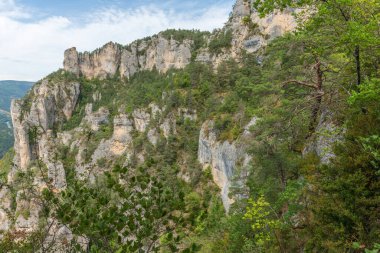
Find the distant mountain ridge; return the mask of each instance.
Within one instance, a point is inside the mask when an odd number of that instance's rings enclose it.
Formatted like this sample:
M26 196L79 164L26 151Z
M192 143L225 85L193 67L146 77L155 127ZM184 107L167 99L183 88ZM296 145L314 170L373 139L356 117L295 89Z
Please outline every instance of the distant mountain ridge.
M31 88L34 83L34 82L23 81L7 80L2 80L4 81L0 81L0 109L10 112L10 108L11 100L15 98L19 98L24 96L27 91Z
M12 147L13 143L13 132L11 128L11 124L10 107L12 99L19 98L23 97L26 93L32 86L34 82L23 81L9 80L0 81L0 159L8 149Z

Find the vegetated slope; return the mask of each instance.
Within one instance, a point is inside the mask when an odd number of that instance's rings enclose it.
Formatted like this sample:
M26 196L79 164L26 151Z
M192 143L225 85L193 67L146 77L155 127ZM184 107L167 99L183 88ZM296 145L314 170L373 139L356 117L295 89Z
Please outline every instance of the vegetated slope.
M26 93L32 86L34 84L31 82L17 81L13 81L7 80L9 81L0 81L0 157L2 157L7 150L13 145L13 131L11 127L11 123L10 110L11 100L23 97Z
M198 38L199 32L172 31L124 47L111 43L92 53L80 54L71 49L65 53L65 70L60 70L42 79L24 99L16 101L12 108L15 127L15 153L9 153L0 165L7 176L7 186L1 189L0 225L4 232L1 247L4 251L87 252L285 252L351 252L365 248L376 251L379 234L379 141L380 83L376 66L378 57L376 39L371 37L365 45L360 44L362 61L360 77L365 81L357 83L356 59L347 50L347 44L329 45L343 38L318 22L306 23L307 29L262 43L264 28L253 21L258 14L251 13L250 1L238 1L232 16L235 23L202 39L201 47L195 47L197 52L189 54L178 51L182 40ZM236 50L236 45L243 45L248 42L248 49L260 44L257 51ZM316 21L335 6L316 13ZM337 15L329 14L323 21L333 22ZM246 38L240 36L246 28L253 32ZM186 63L178 69L167 66L185 63L181 57L186 57ZM365 36L376 34L370 26ZM276 15L265 21L270 22L280 17Z

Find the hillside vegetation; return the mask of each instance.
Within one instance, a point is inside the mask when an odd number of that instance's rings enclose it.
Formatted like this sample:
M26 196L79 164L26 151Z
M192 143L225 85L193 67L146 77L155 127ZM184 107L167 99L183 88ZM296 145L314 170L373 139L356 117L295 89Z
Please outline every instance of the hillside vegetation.
M161 73L153 69L138 72L128 79L117 76L101 79L89 79L60 70L45 78L47 85L80 83L80 93L72 117L54 122L50 132L54 142L54 161L61 161L67 183L57 191L52 180L47 178L48 167L42 158L36 160L24 171L16 171L10 192L15 203L17 191L37 199L40 206L37 230L29 234L5 233L0 248L5 252L97 252L210 252L248 253L253 252L358 252L375 253L380 251L380 38L378 30L380 7L377 1L368 0L318 1L257 1L252 4L264 16L276 9L315 6L315 13L299 13L309 16L296 31L273 40L258 54L243 53L240 59L228 59L215 66L193 60L183 69L174 69ZM201 163L200 144L214 137L214 146L220 145L230 151L223 154L218 168L212 168L213 163ZM246 145L245 156L236 151L237 157L233 175L229 175L229 194L220 196L222 179L217 170L231 160L229 156L241 142ZM120 126L131 129L125 145L131 148L129 155L101 156L113 148L99 149L109 141L122 142L117 135ZM73 235L61 245L66 251L54 251L57 241L49 237L52 220L69 228ZM231 40L230 32L225 32L208 41L209 51L219 54ZM183 40L189 37L206 43L198 31L168 31L164 33ZM1 172L9 172L13 150L0 163ZM39 129L31 128L28 135L32 147L39 141ZM46 180L41 195L36 194L40 189L28 193L36 184L36 178ZM29 93L22 101L26 112L37 94ZM18 210L17 216L32 217L34 212ZM141 131L132 127L129 121L145 125ZM225 204L225 197L233 198L228 209ZM59 141L62 136L71 136L66 143Z

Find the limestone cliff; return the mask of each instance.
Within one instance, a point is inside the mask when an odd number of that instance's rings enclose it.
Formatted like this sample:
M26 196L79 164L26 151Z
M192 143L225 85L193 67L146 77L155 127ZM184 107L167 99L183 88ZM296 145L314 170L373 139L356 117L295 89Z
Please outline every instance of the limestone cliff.
M297 25L294 15L292 15L298 11L288 9L282 12L278 11L263 18L260 17L256 10L253 9L252 4L253 0L237 0L234 6L230 17L224 28L211 36L211 39L221 33L227 34L230 31L232 36L230 46L224 49L218 54L212 53L209 49L205 48L198 53L196 60L202 62L207 62L216 65L225 60L232 58L239 61L243 52L253 53L258 52L264 48L271 40L295 29Z
M48 186L58 191L66 188L66 182L65 171L62 163L55 159L55 137L52 130L58 124L70 118L77 103L79 92L79 82L55 82L46 78L35 85L25 99L21 100L14 100L12 103L11 112L14 129L15 143L15 151L14 164L12 169L8 175L7 187L2 188L0 194L1 201L0 210L0 224L1 230L6 231L12 229L17 233L29 233L36 230L39 225L39 213L41 210L41 201L39 197L42 190ZM33 187L22 187L22 183L28 181Z
M79 94L79 82L61 83L51 82L47 79L45 79L35 86L29 94L30 97L23 100L16 100L12 101L11 112L14 129L15 143L15 166L21 170L25 170L29 165L32 160L46 158L45 145L39 145L45 138L49 138L50 132L55 125L70 118L76 105Z
M159 34L148 40L138 41L134 42L127 47L124 47L118 44L110 42L101 48L91 53L87 52L83 53L78 53L75 48L71 48L65 51L64 56L64 69L77 75L82 75L87 78L98 78L103 79L110 76L119 75L128 78L140 70L149 70L156 69L161 72L165 72L171 68L183 68L191 61L191 47L192 41L186 39L181 43L173 39L166 39Z
M205 45L201 48L194 48L194 41L190 39L185 39L181 41L177 41L173 37L167 38L161 33L146 39L136 41L126 46L111 42L92 52L78 53L75 47L66 50L64 54L64 69L78 76L83 76L90 79L95 78L103 79L108 77L117 75L123 78L128 78L140 70L149 70L156 69L160 72L165 72L172 68L183 68L190 63L193 56L194 55L196 61L210 63L216 66L223 61L231 58L239 61L243 51L250 53L256 52L266 46L269 41L290 31L296 29L296 22L293 14L296 10L288 10L272 14L264 18L260 18L258 14L252 7L252 1L237 0L229 20L223 29L218 30L205 39ZM208 47L210 43L222 34L231 33L231 39L226 47L221 48L221 52L211 52Z
M239 168L246 168L251 158L247 153L248 140L252 138L249 128L255 124L258 119L254 118L245 126L237 139L233 141L219 141L212 117L208 115L201 120L196 109L186 106L168 107L170 96L163 95L159 102L126 110L123 102L128 96L116 101L111 98L99 106L106 96L110 97L114 94L103 94L101 88L105 86L101 81L97 86L83 87L83 79L75 78L81 76L87 79L99 79L103 81L109 77L129 78L139 71L157 69L161 74L172 68L181 69L188 65L192 60L209 63L214 67L224 60L232 58L239 62L243 52L256 53L265 46L268 41L295 28L295 21L290 11L275 14L262 20L250 6L250 1L238 0L225 27L206 38L203 46L194 49L194 41L190 39L179 40L159 34L148 39L136 41L125 47L111 42L93 52L80 53L73 47L64 52L64 71L57 72L58 78L54 79L48 77L39 82L24 99L13 101L11 111L15 140L15 150L14 165L8 176L8 184L13 187L4 187L0 192L0 230L28 233L35 231L41 225L39 218L42 210L41 193L46 188L59 193L67 187L67 172L73 173L75 178L90 184L102 173L110 170L114 164L129 165L134 163L141 164L149 158L148 150L160 145L169 143L170 139L178 137L178 124L193 124L199 134L197 158L191 158L189 154L181 154L178 176L187 182L191 181L190 172L184 169L191 159L206 168L210 166L214 182L220 189L224 206L227 212L234 198L228 195L233 176L237 173ZM64 240L74 240L71 230L49 216L48 221L52 228L46 242L56 235ZM231 32L231 41L217 52L209 51L209 46L219 35ZM75 127L62 128L72 117L76 112L77 120ZM31 187L27 189L20 187L22 181L28 179ZM86 93L87 97L83 99L81 91L85 88L90 90L94 88L99 89ZM73 80L58 77L64 76L68 72L75 74ZM86 238L79 237L74 239L86 246ZM120 80L119 88L125 89L125 83ZM53 252L65 252L57 249Z
M237 167L244 169L248 164L251 159L251 156L247 154L247 142L251 137L250 128L256 124L257 118L254 118L245 126L243 134L235 141L231 142L227 141L217 141L217 135L214 128L214 121L206 121L202 126L199 138L198 157L199 162L206 168L210 166L214 181L219 187L221 191L222 200L226 211L228 211L231 203L234 201L229 195L229 190L233 176L237 173Z

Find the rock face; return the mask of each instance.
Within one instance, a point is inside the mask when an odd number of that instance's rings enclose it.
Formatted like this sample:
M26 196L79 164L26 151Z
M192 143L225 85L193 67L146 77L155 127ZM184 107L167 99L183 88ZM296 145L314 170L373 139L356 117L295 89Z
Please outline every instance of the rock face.
M49 82L46 78L42 82L34 87L31 92L30 101L20 100L16 100L12 101L11 109L12 121L14 127L15 145L15 165L21 170L25 170L33 159L42 157L45 153L40 151L45 147L37 145L40 139L45 138L50 130L53 128L54 124L70 118L77 102L80 92L79 87L79 83L75 82L67 83L55 83Z
M40 201L36 198L47 185L43 177L45 172L40 172L40 170L46 170L47 179L53 189L60 190L66 188L66 180L65 171L61 162L54 159L55 155L55 142L52 130L56 124L70 118L77 102L80 91L78 82L51 82L47 79L45 79L35 86L25 100L13 100L11 108L11 112L14 129L15 142L14 147L15 152L14 165L8 176L8 185L15 185L20 178L19 174L24 173L28 171L34 175L31 189L18 189L16 193L15 206L17 215L12 225L11 208L12 199L8 188L3 188L0 193L0 230L8 231L13 225L15 231L27 233L35 231L39 224ZM37 165L34 163L42 164L44 165Z
M92 100L81 109L84 116L76 128L62 132L57 132L62 123L70 119L78 102L80 91L80 84L75 81L57 81L46 79L35 85L26 99L13 101L11 111L15 140L14 147L15 151L14 166L8 176L8 185L16 185L22 173L32 173L31 189L16 189L15 193L6 187L0 188L0 231L14 230L18 232L29 233L36 230L39 225L39 214L41 210L41 193L47 186L57 192L66 188L66 172L63 163L57 155L66 153L58 149L69 150L78 179L88 180L90 184L95 176L109 169L117 161L127 166L133 159L143 163L147 154L136 148L134 141L136 136L150 145L155 146L177 133L177 122L188 120L198 122L197 111L186 108L177 108L173 110L153 104L145 108L136 108L128 115L121 105L118 112L111 111L104 106L97 109L93 108L103 98L99 90L95 92L87 99ZM78 76L83 76L89 79L103 79L117 75L122 78L129 78L138 71L156 69L160 72L165 72L172 68L183 68L190 63L194 56L197 61L210 63L215 65L231 57L238 60L243 51L256 52L266 45L267 41L293 29L296 25L290 12L277 13L266 19L261 19L251 8L251 1L237 0L230 20L221 32L232 31L231 47L223 49L221 54L210 53L206 45L195 52L191 52L195 42L188 40L178 41L159 34L149 39L136 41L127 46L123 46L110 42L94 52L78 53L74 47L64 52L64 70ZM239 138L232 142L218 140L213 121L209 119L201 125L199 141L198 160L205 167L210 166L215 183L220 187L224 207L228 211L233 199L228 196L232 178L240 168L244 168L251 158L246 152L247 141L250 137L249 127L257 123L254 117ZM46 244L58 237L68 241L73 240L74 236L69 229L56 221L51 219L52 226ZM77 238L86 247L86 238ZM205 39L207 45L213 37ZM168 99L166 93L161 100ZM97 134L97 140L90 139ZM249 22L242 22L248 18Z
M215 66L217 66L222 62L231 58L239 62L243 52L254 53L258 52L264 47L273 39L295 29L297 25L296 20L292 13L298 13L298 10L289 9L282 12L278 11L266 16L265 18L260 18L259 14L253 9L252 0L237 0L234 6L229 20L226 24L224 28L219 31L219 34L224 33L231 32L232 36L231 45L229 49L224 49L220 54L211 54L207 48L200 49L195 59L200 62L210 63Z
M75 48L71 48L65 51L64 56L64 69L76 75L82 75L89 79L98 78L103 79L118 74L122 77L128 78L132 75L140 70L149 70L156 69L161 72L165 72L171 68L183 68L190 62L191 56L191 49L192 41L186 39L181 43L172 39L167 39L159 35L146 41L138 42L134 42L127 47L111 42L105 45L101 48L93 52L78 53Z
M312 136L302 153L304 156L310 153L316 154L320 159L321 164L326 164L330 163L330 159L335 157L333 150L334 144L342 140L344 130L340 129L333 121L333 115L327 111L323 111L321 115L317 126L315 132L314 136Z
M236 172L237 166L243 167L246 166L251 158L246 154L246 146L244 142L250 135L249 128L255 124L256 124L257 119L253 118L245 128L245 130L239 139L231 143L228 141L218 141L216 133L214 129L214 121L206 121L202 126L199 138L198 161L206 168L210 166L214 181L219 187L221 191L222 200L226 211L228 212L230 205L233 201L229 196L229 190L232 178Z
M12 201L11 194L10 190L6 187L2 187L2 189L0 191L0 232L3 231L7 231L10 229L11 225L11 220L9 216L9 213L11 213L11 203ZM0 239L2 238L0 234Z
M231 58L239 60L243 51L246 51L250 53L257 52L271 40L286 33L295 29L296 23L293 13L298 10L287 10L283 12L276 12L264 18L260 18L258 14L252 7L252 0L237 0L232 12L230 19L219 33L232 32L231 48L224 49L222 54L213 54L209 52L207 45L196 52L192 52L192 47L195 41L189 40L177 41L172 38L168 39L160 34L154 36L148 39L136 41L127 46L124 46L111 42L92 52L78 53L75 47L66 50L64 54L64 60L63 65L65 70L79 76L83 76L90 79L97 78L102 79L112 76L118 75L123 78L128 78L140 70L149 70L156 69L160 72L165 72L172 68L183 68L191 62L192 54L196 54L195 61L211 63L216 66L224 60ZM216 33L206 40L211 41L216 35Z
M88 125L92 131L98 131L101 125L107 124L108 123L109 111L108 109L103 107L99 108L99 110L95 112L93 112L93 105L91 104L87 104L85 110L86 115L82 122L84 124Z
M137 155L142 162L145 158L143 153L137 154L133 142L136 135L146 137L150 144L155 146L161 136L167 138L170 134L175 132L175 118L183 114L169 114L168 116L161 118L162 109L155 104L151 104L146 108L140 108L136 109L130 114L126 114L123 110L119 110L119 114L115 115L112 120L109 112L106 108L102 107L93 113L93 105L90 103L85 106L85 115L82 120L80 126L70 131L59 134L59 143L64 146L68 147L72 152L76 149L78 150L75 159L76 162L75 167L77 177L81 179L93 181L97 175L107 170L112 162L119 159L124 165L128 165L133 156ZM102 139L97 143L88 143L87 134L95 135L101 131L103 126L110 128L109 120L113 122L110 136ZM89 146L95 146L89 157ZM153 119L157 121L155 125L150 124Z
M296 21L292 13L297 11L288 9L282 12L278 11L263 18L260 18L259 14L253 9L252 0L237 0L234 6L231 17L226 26L227 29L231 29L233 34L232 51L237 54L240 54L243 49L251 53L258 51L261 47L266 45L268 41L280 36L287 32L294 30L297 25Z
M92 156L92 162L96 162L100 159L105 158L109 159L111 157L118 157L122 155L128 151L132 150L132 131L134 130L132 121L129 118L127 114L121 114L114 118L114 128L112 137L108 140L102 141Z

